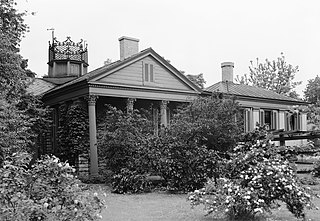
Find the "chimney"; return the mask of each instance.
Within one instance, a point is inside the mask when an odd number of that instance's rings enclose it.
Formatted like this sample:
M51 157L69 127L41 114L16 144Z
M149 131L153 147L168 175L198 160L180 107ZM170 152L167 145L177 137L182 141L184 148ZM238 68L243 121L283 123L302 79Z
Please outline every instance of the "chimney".
M232 62L223 62L222 64L221 62L222 74L222 81L234 82L233 81L233 73L234 63Z
M127 37L123 36L118 39L120 43L120 60L123 60L139 52L139 39L131 38L132 37Z

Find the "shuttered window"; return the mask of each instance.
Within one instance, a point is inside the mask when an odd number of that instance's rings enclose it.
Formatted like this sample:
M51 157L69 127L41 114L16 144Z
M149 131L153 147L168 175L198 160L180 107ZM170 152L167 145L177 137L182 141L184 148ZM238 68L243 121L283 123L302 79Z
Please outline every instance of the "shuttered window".
M144 62L143 69L143 78L144 82L154 82L154 66L153 64L145 63Z

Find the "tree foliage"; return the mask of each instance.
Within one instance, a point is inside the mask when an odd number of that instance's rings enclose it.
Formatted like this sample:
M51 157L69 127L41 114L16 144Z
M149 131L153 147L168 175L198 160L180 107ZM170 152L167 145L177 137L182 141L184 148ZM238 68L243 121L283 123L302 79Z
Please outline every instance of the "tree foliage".
M267 89L275 92L281 94L294 98L298 98L298 94L293 90L303 82L294 81L295 75L299 71L298 66L294 66L289 64L285 61L285 56L281 52L281 56L276 59L271 61L266 59L264 63L260 62L257 57L256 62L250 61L249 72L248 76L247 74L241 77L237 76L236 81L240 83L259 87Z
M202 89L203 89L206 82L204 79L203 74L203 73L201 73L197 75L192 75L190 74L186 75L188 78L190 80Z
M34 144L35 138L44 128L47 121L43 117L47 116L47 111L40 100L32 95L27 93L26 89L30 80L35 75L29 70L27 70L27 60L22 58L19 54L19 44L22 38L28 29L23 19L25 13L20 13L15 9L16 3L12 0L1 0L0 11L0 110L1 108L0 117L0 145L1 151L4 156L12 153L20 149L30 151L30 147Z
M320 106L320 78L318 75L313 79L308 80L308 83L305 90L304 91L304 96L306 101L311 103L313 104L317 104L315 105Z

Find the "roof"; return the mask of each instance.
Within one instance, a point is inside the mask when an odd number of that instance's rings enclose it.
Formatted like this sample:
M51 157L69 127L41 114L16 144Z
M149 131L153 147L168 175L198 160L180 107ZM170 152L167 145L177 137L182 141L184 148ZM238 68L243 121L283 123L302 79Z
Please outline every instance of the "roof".
M27 92L31 93L36 96L37 96L41 95L55 87L56 87L56 85L50 82L45 81L43 78L37 78L33 79L29 86L28 85Z
M146 55L152 54L153 56L172 69L177 76L185 82L187 82L190 86L196 90L196 91L201 92L201 90L196 84L191 81L162 57L158 54L151 48L146 48L148 49L143 50L138 53L131 56L123 60L119 60L111 63L109 64L96 69L84 75L65 83L57 87L50 91L56 91L61 89L75 84L84 81L88 82L95 79L101 75L102 75L116 68L126 64L136 59L142 58Z
M300 103L304 103L306 102L296 99L283 95L277 93L269 90L253 86L251 86L243 84L236 84L232 82L228 82L222 81L211 86L206 88L205 91L210 92L217 92L226 93L237 96L243 96L247 97L258 98L276 100L292 102Z
M66 83L77 78L78 77L44 77L43 80L54 84L57 85L61 85Z

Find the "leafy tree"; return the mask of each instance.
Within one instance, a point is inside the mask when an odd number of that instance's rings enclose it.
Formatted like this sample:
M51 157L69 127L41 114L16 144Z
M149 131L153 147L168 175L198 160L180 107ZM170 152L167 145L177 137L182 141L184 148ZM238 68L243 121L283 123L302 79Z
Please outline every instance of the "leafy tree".
M0 0L0 87L0 119L0 146L2 154L5 156L14 152L19 149L28 150L34 144L35 138L38 133L40 128L43 128L41 123L43 115L46 111L43 107L39 99L30 94L27 94L26 89L30 80L34 76L33 72L27 69L27 60L23 60L19 53L19 44L22 38L28 29L28 28L23 19L25 13L18 13L15 8L16 4L14 0Z
M306 101L311 103L313 104L317 104L317 106L320 106L320 78L318 75L313 79L308 80L308 83L305 90L304 91L304 96Z
M249 69L250 73L240 77L237 75L236 81L243 84L251 85L267 89L275 92L281 94L294 98L298 98L298 94L294 91L295 87L301 84L302 82L294 81L295 75L299 70L298 67L287 63L285 60L285 56L281 52L281 56L276 59L271 61L267 59L262 64L257 57L256 62L250 61Z
M206 82L204 79L203 74L204 73L201 73L197 75L193 75L189 74L185 76L189 77L187 78L197 85L202 89L203 89Z

